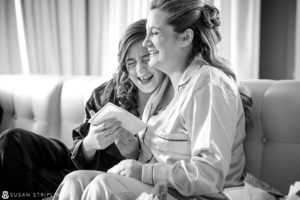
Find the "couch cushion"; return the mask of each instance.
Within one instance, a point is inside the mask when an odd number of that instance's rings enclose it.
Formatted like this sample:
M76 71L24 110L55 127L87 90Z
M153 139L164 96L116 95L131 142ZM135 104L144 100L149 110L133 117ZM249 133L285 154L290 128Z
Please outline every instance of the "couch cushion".
M5 75L0 76L0 103L3 108L4 112L3 120L0 129L1 132L9 128L23 128L48 137L54 137L56 138L59 131L60 117L59 104L60 100L61 88L64 80L65 79L59 76L39 76Z
M87 76L61 76L39 75L23 76L25 75L0 75L0 105L4 108L3 121L0 125L0 132L10 128L22 128L44 136L59 139L69 147L73 146L72 134L72 130L80 124L84 118L84 107L94 88L95 88L111 77Z
M291 81L253 80L254 81L248 80L243 83L252 91L253 101L254 103L252 112L254 121L254 125L248 130L245 146L247 164L246 162L247 170L282 192L287 194L290 185L296 181L300 181L300 158L299 154L300 150L300 81Z

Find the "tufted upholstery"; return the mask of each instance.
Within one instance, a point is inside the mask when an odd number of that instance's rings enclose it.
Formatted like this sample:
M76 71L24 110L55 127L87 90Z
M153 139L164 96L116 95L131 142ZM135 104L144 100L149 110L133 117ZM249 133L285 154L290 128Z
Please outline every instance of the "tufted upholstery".
M58 133L59 129L58 125L60 121L59 114L58 116L59 111L58 107L60 100L60 96L63 79L59 77L43 77L37 76L33 78L29 78L24 76L1 76L0 81L1 88L0 93L1 98L0 103L4 110L4 115L1 127L1 131L10 127L20 127L51 137L58 137Z
M290 184L297 180L300 181L300 81L249 80L242 81L251 90L254 103L252 112L253 118L253 126L248 130L245 146L247 158L246 168L249 172L273 186L277 189L286 194ZM24 128L45 136L57 138L63 141L67 146L71 147L72 143L71 132L77 125L83 121L84 111L84 106L91 93L94 88L104 82L104 78L92 76L42 76L0 75L0 104L3 108L4 112L4 116L0 128L1 133L4 129L16 127Z
M252 112L253 118L253 126L248 130L245 145L247 160L246 164L247 170L257 177L263 180L282 192L282 193L287 194L289 189L289 186L296 181L300 181L300 81L284 80L286 81L262 80L248 80L243 82L251 90L254 103Z
M63 141L68 147L72 147L72 130L83 121L84 113L84 106L94 88L104 82L104 78L92 76L56 76L38 75L32 76L10 75L0 75L0 104L4 111L2 122L0 126L0 132L9 128L13 128L17 127L26 129L47 137L57 138Z

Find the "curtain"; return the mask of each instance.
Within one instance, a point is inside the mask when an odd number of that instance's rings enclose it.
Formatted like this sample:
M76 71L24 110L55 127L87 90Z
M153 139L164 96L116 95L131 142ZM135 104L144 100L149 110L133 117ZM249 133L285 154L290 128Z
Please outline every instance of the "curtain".
M61 0L57 1L53 0L22 0L23 13L24 17L24 26L27 44L30 70L30 74L86 74L86 40L85 5L84 1L72 0Z
M22 73L21 62L18 39L16 18L15 7L14 1L0 0L0 74L9 74L13 73L15 74Z
M98 74L111 75L117 68L118 63L117 58L118 42L121 37L123 32L128 25L133 22L137 20L142 18L146 18L149 12L150 0L89 0L89 7L88 20L89 24L88 29L89 39L88 44L90 44L88 49L89 55L89 74Z
M117 69L117 53L118 43L121 36L127 25L138 19L147 17L151 0L21 0L29 64L29 70L30 74L93 75L109 76ZM222 24L220 30L223 38L219 46L220 55L231 62L232 67L239 79L258 78L259 66L259 44L260 10L260 0L227 0L226 2L221 0L209 0L219 8L221 17ZM5 45L1 45L1 57L5 58L0 60L1 64L5 61L6 72L13 73L20 73L20 56L18 50L18 43L14 18L15 12L13 6L13 1L0 0L1 4L0 20L1 32L4 36L0 40ZM11 12L7 12L10 8ZM9 54L13 56L5 56ZM12 57L17 59L10 59Z
M96 75L111 75L117 69L117 54L118 42L127 25L138 19L147 17L149 9L150 0L71 0L22 0L24 18L29 60L30 70L32 74L72 74L85 75L89 74Z
M210 0L214 5L219 8L220 12L221 24L220 31L222 35L222 40L219 46L220 55L230 61L232 68L236 74L239 79L245 79L258 78L259 72L259 55L260 33L260 6L261 0L225 0L227 1L219 0Z
M296 35L295 42L295 67L294 78L298 80L300 80L300 48L300 2L298 1L295 3L297 4L296 13L296 32L295 37Z

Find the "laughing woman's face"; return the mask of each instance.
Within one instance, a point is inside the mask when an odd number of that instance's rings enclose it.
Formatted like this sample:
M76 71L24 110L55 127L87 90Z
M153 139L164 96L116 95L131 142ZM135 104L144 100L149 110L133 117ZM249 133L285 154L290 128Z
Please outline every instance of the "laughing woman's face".
M170 15L166 12L155 9L150 11L147 21L147 36L143 42L143 46L147 48L149 52L150 56L149 67L154 67L160 70L168 75L174 71L174 66L181 62L182 58L181 45L179 38L179 34L175 32L173 27L167 24L167 20Z
M126 67L128 71L129 75L129 76L132 81L139 89L140 90L145 93L150 93L154 91L160 83L162 81L164 74L154 68L150 68L148 65L149 59L149 54L146 48L142 46L142 41L136 43L132 45L128 51L126 59Z

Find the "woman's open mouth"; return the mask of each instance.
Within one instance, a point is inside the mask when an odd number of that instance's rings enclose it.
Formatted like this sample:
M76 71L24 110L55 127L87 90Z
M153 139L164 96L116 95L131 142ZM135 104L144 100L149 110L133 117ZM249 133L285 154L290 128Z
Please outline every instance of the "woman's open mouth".
M153 78L153 74L148 74L150 75L141 76L143 77L138 77L138 80L143 84L149 84L147 83L151 82L152 78Z

